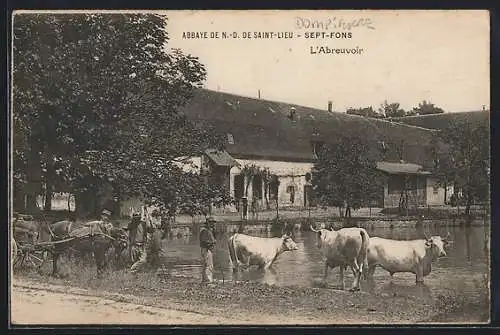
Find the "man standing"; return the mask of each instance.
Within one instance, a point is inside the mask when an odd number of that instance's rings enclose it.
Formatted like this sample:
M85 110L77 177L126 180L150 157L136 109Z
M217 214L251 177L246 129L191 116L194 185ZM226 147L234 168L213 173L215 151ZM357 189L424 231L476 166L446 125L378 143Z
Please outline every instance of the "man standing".
M135 262L131 267L131 272L137 272L145 269L146 265L152 268L156 268L160 265L163 254L162 241L163 234L161 230L161 219L159 210L154 210L150 216L146 207L144 216L146 224L146 232L144 236L143 242L146 246L141 255L138 261Z
M202 282L213 282L213 252L215 247L216 241L214 236L215 222L213 218L209 217L200 231L200 242L202 261Z
M105 233L109 233L111 232L113 228L113 224L110 221L110 217L112 213L108 210L107 209L103 209L101 213L101 228Z

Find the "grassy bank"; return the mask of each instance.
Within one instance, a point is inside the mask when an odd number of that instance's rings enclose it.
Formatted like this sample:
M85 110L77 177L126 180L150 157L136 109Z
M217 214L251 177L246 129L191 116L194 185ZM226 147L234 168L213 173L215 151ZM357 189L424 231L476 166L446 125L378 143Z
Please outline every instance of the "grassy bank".
M330 289L302 287L283 287L247 282L218 282L212 285L201 284L198 278L185 278L160 276L152 272L134 275L124 271L110 271L102 278L96 278L94 269L84 267L76 268L68 278L58 279L26 270L17 273L14 277L42 284L61 285L68 288L78 288L81 292L105 298L151 306L175 309L211 315L227 315L237 320L255 321L255 324L269 323L304 324L347 324L351 323L404 324L427 321L432 322L444 322L487 321L487 299L465 297L458 292L448 294L431 301L418 298L391 294L357 292L353 293Z

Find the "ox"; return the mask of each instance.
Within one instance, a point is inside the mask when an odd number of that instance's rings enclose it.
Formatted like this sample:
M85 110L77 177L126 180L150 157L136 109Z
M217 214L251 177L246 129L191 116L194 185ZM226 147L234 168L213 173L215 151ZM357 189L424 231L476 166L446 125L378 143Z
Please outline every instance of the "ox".
M261 269L268 270L280 254L287 251L299 250L295 242L290 236L284 235L281 237L270 238L256 237L238 233L234 233L228 240L228 245L230 261L233 267L233 271L236 272L241 265L247 268L252 265L257 265ZM244 263L239 260L244 260Z
M326 282L329 267L333 269L340 266L340 273L342 289L345 290L344 275L344 270L350 265L355 277L351 291L360 291L360 281L362 272L367 263L367 251L369 244L370 238L365 229L356 227L348 228L343 228L337 231L333 230L322 229L316 230L311 225L311 230L318 234L317 245L325 259L324 281Z
M423 283L423 277L427 276L431 271L431 265L438 257L447 256L444 247L450 243L448 240L449 235L445 238L438 236L431 236L430 238L413 240L408 241L387 239L378 237L371 237L368 252L368 264L367 279L372 279L375 269L377 265L388 271L392 277L394 273L403 272L409 272L415 274L417 283Z

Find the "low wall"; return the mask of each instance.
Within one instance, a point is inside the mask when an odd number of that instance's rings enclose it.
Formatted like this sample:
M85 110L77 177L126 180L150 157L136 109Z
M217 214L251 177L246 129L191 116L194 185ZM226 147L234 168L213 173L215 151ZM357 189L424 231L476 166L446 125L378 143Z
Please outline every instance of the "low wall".
M311 221L316 229L333 227L335 229L356 225L365 229L389 227L390 228L415 228L419 225L425 226L432 225L458 226L466 224L466 220L459 218L455 219L441 220L419 220L416 218L381 218L377 219L371 218L354 218L346 222L344 218L335 217L333 218L315 219L310 221L304 218L289 219L281 220L278 226L273 226L274 220L258 221L238 221L216 222L215 227L217 234L242 232L243 233L259 233L272 232L274 227L280 233L286 225L286 232L302 230L308 230ZM169 236L175 238L185 237L198 233L201 224L196 222L191 224L175 224L170 229ZM488 226L491 221L479 220L474 220L470 226Z

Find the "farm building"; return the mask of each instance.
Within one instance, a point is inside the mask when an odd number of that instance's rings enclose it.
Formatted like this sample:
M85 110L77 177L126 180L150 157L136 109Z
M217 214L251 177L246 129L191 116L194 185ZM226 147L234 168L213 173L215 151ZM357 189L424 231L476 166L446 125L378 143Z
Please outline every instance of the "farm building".
M429 148L437 131L454 118L478 120L489 120L489 112L456 113L388 119L375 119L331 111L331 103L325 103L325 110L201 89L198 89L181 112L194 122L204 126L212 127L226 138L225 151L208 150L200 157L192 157L192 164L186 168L198 171L206 170L218 176L221 184L228 190L235 201L235 205L220 210L226 212L241 212L245 202L248 210L254 209L260 211L274 208L276 198L279 208L307 208L311 202L311 173L316 157L316 151L331 138L357 130L362 132L373 145L373 149L381 151L383 156L377 167L385 177L385 186L381 193L379 205L385 207L398 207L404 180L409 193L409 206L443 205L453 192L452 188L445 190L437 184L431 174L434 163ZM128 217L131 208L140 206L137 199L121 199L119 206L120 215ZM252 166L268 174L258 174L250 178L244 173L245 169ZM276 179L279 183L269 183Z
M204 169L220 176L220 181L227 189L236 201L236 205L221 210L237 212L242 210L243 201L247 202L247 206L259 210L269 209L277 197L279 208L303 208L309 206L311 189L311 173L316 157L315 151L330 138L356 130L361 130L368 138L374 149L381 150L384 154L384 160L390 163L417 164L423 169L429 169L434 165L428 149L435 131L415 126L335 112L331 111L331 102L324 110L278 102L246 97L203 89L199 89L182 111L190 120L203 125L213 127L226 138L225 151L207 150L204 155L192 159L195 169ZM444 192L437 187L430 174L419 174L419 188L424 187L426 195L417 202L419 205L443 203L445 198L438 199ZM387 183L383 191L384 206L391 207L395 204L394 198L397 176L390 171L386 171ZM277 184L269 185L259 174L249 178L244 172L245 167L254 166L266 171L278 180ZM125 205L123 211L128 211Z

